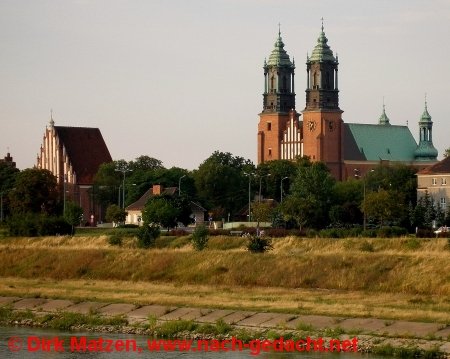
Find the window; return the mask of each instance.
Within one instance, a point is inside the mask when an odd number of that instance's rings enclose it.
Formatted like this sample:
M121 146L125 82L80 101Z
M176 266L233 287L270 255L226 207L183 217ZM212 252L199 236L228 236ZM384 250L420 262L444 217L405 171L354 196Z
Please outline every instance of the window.
M270 148L269 147L268 152L269 157L273 156L272 155L272 149Z
M445 211L447 209L446 206L446 199L445 197L441 197L440 201L440 205L441 209Z
M432 178L432 184L433 186L437 185L437 179L436 178Z
M443 185L447 185L447 179L446 178L442 178L441 180L441 184Z
M271 122L268 122L267 125L267 131L271 131Z

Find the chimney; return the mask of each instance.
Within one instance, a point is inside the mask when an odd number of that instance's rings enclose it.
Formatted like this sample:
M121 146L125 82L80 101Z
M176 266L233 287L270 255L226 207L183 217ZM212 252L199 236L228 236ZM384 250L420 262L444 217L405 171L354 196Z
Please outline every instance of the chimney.
M163 191L163 186L161 185L153 185L152 192L153 195L161 195Z

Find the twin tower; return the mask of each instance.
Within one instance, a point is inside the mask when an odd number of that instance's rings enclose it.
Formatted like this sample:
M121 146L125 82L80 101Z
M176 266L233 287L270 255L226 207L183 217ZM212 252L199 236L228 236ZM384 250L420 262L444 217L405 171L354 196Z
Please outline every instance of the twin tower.
M295 99L295 62L290 60L289 56L285 51L280 32L270 57L264 64L264 80L263 111L259 114L260 118L258 126L258 163L279 159L293 160L298 156L308 156L313 161L320 161L325 162L335 178L342 179L343 175L343 128L342 111L339 107L338 68L338 60L328 45L322 24L322 29L315 47L311 55L307 57L306 67L307 71L306 98L306 105L302 112L304 121L299 121L300 114L296 112Z

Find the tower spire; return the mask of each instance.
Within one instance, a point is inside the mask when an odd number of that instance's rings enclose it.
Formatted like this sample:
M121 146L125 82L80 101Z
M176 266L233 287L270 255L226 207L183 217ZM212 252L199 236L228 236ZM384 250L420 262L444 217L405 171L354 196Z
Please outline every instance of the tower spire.
M322 16L321 21L321 30L323 33L324 29L324 19Z
M51 108L50 113L51 116L50 121L50 128L53 128L54 126L53 114L53 110Z
M379 119L379 125L390 125L390 121L386 114L385 110L385 106L384 95L383 98L383 110L381 115Z

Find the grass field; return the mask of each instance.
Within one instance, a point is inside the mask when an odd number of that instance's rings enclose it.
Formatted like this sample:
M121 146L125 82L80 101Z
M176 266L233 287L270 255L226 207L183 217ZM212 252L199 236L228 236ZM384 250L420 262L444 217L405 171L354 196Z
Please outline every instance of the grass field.
M192 249L187 238L162 237L158 241L157 248L148 250L137 249L133 238L125 238L122 247L108 245L108 235L93 237L8 238L0 240L0 295L36 296L80 300L91 300L184 306L249 309L253 310L384 318L428 321L450 323L450 249L447 239L420 239L410 238L380 239L306 239L290 237L274 240L274 250L263 254L251 254L245 250L245 241L239 237L212 237L207 250L198 253Z

